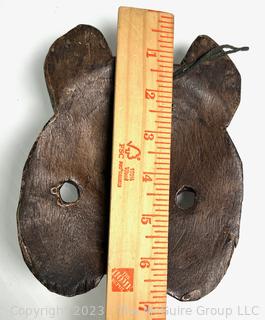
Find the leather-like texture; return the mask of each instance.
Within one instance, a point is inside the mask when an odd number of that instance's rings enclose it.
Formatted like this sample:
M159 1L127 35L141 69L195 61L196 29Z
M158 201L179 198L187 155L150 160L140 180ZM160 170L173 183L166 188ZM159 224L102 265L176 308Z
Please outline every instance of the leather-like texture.
M106 150L111 146L114 66L110 50L102 34L96 28L80 25L56 41L50 49L45 62L45 75L55 114L42 131L31 151L23 172L21 195L18 210L18 223L19 241L25 261L35 276L50 290L68 296L83 293L95 287L105 273L107 260L108 220L108 196L111 154ZM60 186L68 180L79 188L79 200L72 204L64 203L60 196Z
M174 77L173 124L171 154L170 206L169 239L168 293L174 297L183 301L196 300L207 294L215 288L224 275L229 265L234 248L238 243L243 187L242 164L235 148L225 128L231 120L240 100L240 76L236 68L228 56L224 56L212 60L199 63L179 77ZM217 45L213 40L206 36L200 36L195 40L184 59L183 64L191 63ZM184 188L191 188L196 194L194 206L185 210L178 207L176 201L176 194Z
M65 296L71 296L86 292L95 287L106 272L109 210L109 194L115 61L102 34L92 27L81 24L56 41L50 49L45 62L45 77L55 114L42 131L31 151L23 172L21 194L17 215L19 241L25 262L36 277L50 290ZM242 164L235 148L225 129L231 120L240 100L240 75L228 56L224 56L199 63L180 76L174 77L173 121L171 163L168 286L168 293L178 299L184 301L197 300L215 288L225 273L238 240L241 207L243 191ZM200 36L193 43L182 63L191 63L217 45L213 40L206 36ZM60 196L60 188L67 180L76 185L79 191L79 199L73 203L64 203ZM192 188L196 194L194 205L188 209L181 209L176 202L176 195L184 188ZM174 71L180 67L174 65Z

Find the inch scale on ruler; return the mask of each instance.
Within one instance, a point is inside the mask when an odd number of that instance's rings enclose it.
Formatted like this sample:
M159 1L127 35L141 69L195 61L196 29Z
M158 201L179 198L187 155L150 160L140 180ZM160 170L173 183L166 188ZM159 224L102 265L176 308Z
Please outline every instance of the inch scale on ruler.
M111 209L110 222L106 320L112 320L149 319L156 320L166 319L167 266L168 242L168 222L170 171L171 121L173 69L174 18L172 14L156 11L122 7L119 9L118 30L118 38L116 70L114 124L113 143L112 174Z

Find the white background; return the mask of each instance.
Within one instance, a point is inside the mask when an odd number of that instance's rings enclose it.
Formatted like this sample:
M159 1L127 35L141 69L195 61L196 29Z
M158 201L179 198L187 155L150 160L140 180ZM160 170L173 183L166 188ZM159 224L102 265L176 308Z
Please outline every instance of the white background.
M96 306L104 304L105 288L105 280L96 289L80 297L67 298L51 293L34 278L24 263L18 246L16 224L16 210L19 194L22 170L32 145L43 126L53 114L46 88L43 73L43 62L49 47L55 39L80 23L91 24L102 31L115 54L117 10L120 5L157 9L175 13L175 58L177 62L181 60L192 41L200 34L207 34L220 44L232 44L236 46L250 45L250 52L234 54L232 58L242 75L242 93L241 104L229 128L229 132L238 150L244 165L244 181L245 185L241 229L241 237L227 274L216 289L198 302L182 303L168 297L168 306L179 316L168 316L168 319L225 319L225 316L204 315L200 314L208 307L220 312L225 308L227 312L233 314L227 319L264 319L264 231L265 219L263 186L264 182L264 117L264 58L265 54L264 37L264 9L262 0L182 1L114 1L108 0L82 1L48 0L44 1L28 0L0 0L0 176L0 320L51 319L53 308L59 308L55 319L63 320L82 319L100 319L99 316L82 317L73 315L74 306ZM250 313L252 306L259 306L255 310L259 315L242 316L238 314L238 307ZM182 316L180 308L184 312L191 308L192 315ZM26 317L25 312L35 312L40 314Z

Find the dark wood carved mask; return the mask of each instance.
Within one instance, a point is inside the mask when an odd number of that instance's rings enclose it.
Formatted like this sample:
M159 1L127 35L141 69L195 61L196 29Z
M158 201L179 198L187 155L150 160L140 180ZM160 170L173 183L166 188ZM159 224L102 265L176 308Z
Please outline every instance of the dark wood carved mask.
M19 241L25 262L36 278L50 290L62 295L71 296L86 292L95 287L106 272L107 260L112 127L115 60L102 34L92 26L80 25L53 43L45 61L45 76L54 111L54 115L41 132L31 151L23 172L21 192L17 215ZM174 80L173 123L171 161L168 293L182 301L196 300L207 294L217 286L228 268L234 249L238 242L243 189L242 164L226 129L240 102L240 74L226 53L211 59L201 59L204 55L219 46L208 36L199 36L192 44L181 65L174 65ZM78 198L71 203L63 201L60 190L64 183L71 183L77 190Z

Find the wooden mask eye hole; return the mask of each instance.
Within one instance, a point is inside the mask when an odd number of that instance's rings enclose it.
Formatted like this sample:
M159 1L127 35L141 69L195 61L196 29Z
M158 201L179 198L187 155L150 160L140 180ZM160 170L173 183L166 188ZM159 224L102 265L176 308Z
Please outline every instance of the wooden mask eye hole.
M59 193L60 193L60 197L63 202L67 204L71 204L74 203L79 200L80 194L79 190L77 185L71 181L65 181L60 188Z
M193 188L185 186L184 186L177 192L175 198L175 202L179 209L186 210L191 208L194 207L196 198L196 193Z

